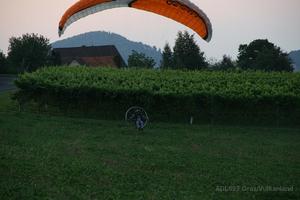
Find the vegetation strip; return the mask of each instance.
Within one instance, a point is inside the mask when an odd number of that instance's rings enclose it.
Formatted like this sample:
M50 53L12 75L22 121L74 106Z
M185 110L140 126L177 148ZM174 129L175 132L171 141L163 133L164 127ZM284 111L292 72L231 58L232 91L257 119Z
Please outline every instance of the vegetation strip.
M20 99L33 99L39 102L50 104L55 102L63 107L70 104L85 104L87 108L99 105L109 105L116 108L121 106L123 110L127 107L133 105L140 105L155 111L162 113L166 110L169 112L175 112L187 115L207 115L210 113L238 112L242 113L249 112L270 112L272 116L276 112L282 111L286 114L292 113L299 117L300 99L300 73L293 73L275 72L271 73L247 71L239 72L184 71L172 70L150 70L98 68L72 67L50 67L38 70L32 73L26 73L20 76L16 81L16 85L21 89L17 96Z

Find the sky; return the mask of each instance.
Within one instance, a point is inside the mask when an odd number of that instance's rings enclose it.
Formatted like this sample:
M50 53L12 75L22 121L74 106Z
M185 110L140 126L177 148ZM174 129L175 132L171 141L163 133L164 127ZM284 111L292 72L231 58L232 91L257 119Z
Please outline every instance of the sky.
M13 36L18 37L26 33L36 33L41 34L46 37L52 42L90 31L105 31L117 33L133 41L142 42L162 49L167 42L173 47L178 31L188 30L191 34L195 33L192 30L176 22L158 15L130 8L120 8L103 11L87 17L76 22L69 27L61 38L58 37L58 24L61 17L67 8L74 4L78 0L0 0L0 17L1 21L0 32L0 50L6 54L9 46L9 38ZM247 44L256 39L267 39L287 52L300 49L300 0L190 0L206 13L212 23L213 31L212 41L208 43L195 34L195 40L209 60L221 59L224 54L228 55L235 59L238 53L238 48L240 44Z

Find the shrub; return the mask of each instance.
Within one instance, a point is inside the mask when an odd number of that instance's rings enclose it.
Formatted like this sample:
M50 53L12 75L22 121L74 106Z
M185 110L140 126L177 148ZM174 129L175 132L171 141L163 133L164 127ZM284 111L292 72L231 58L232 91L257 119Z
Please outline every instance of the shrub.
M279 72L270 73L260 72L215 72L203 71L147 70L99 68L65 67L53 67L41 69L33 73L25 73L15 81L20 90L17 96L23 99L25 95L29 100L60 106L64 109L71 107L84 111L95 110L100 113L106 113L105 117L121 116L128 106L139 105L144 107L153 115L152 119L187 120L190 116L194 116L203 121L220 119L221 121L229 117L219 117L223 115L236 115L238 119L242 116L250 116L254 119L267 113L270 121L274 120L274 112L277 117L291 113L299 115L300 99L300 74Z

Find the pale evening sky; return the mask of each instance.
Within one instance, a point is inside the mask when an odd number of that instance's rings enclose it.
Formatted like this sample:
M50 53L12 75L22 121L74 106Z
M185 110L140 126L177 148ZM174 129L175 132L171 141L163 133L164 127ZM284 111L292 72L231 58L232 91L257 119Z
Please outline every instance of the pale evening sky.
M235 58L238 52L239 43L248 43L255 39L267 39L279 46L285 51L295 50L300 49L300 0L190 0L203 10L210 19L213 27L213 36L210 43L203 41L199 36L195 35L196 40L202 51L204 51L207 58L215 58L220 59L224 53ZM86 32L99 30L113 32L122 35L131 40L145 43L162 49L164 45L167 41L173 46L176 35L179 30L189 30L190 34L195 32L178 23L163 17L150 13L128 8L119 8L101 12L87 17L71 25L66 31L62 39ZM78 0L0 0L0 17L1 21L0 32L0 50L7 54L8 41L11 36L20 36L25 33L38 33L48 37L52 43L59 39L57 31L60 18L66 9Z

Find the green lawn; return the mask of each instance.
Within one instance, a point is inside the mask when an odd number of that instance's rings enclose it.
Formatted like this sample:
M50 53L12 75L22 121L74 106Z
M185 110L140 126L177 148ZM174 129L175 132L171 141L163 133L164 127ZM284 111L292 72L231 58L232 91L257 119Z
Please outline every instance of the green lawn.
M271 200L282 199L300 199L300 129L272 127L252 127L197 125L193 126L178 124L159 123L151 124L142 132L138 132L123 121L106 121L93 119L73 118L26 112L20 113L16 111L16 104L9 99L9 94L0 94L0 199L126 199L130 200L141 199L187 199L267 199ZM266 191L249 191L262 188Z

